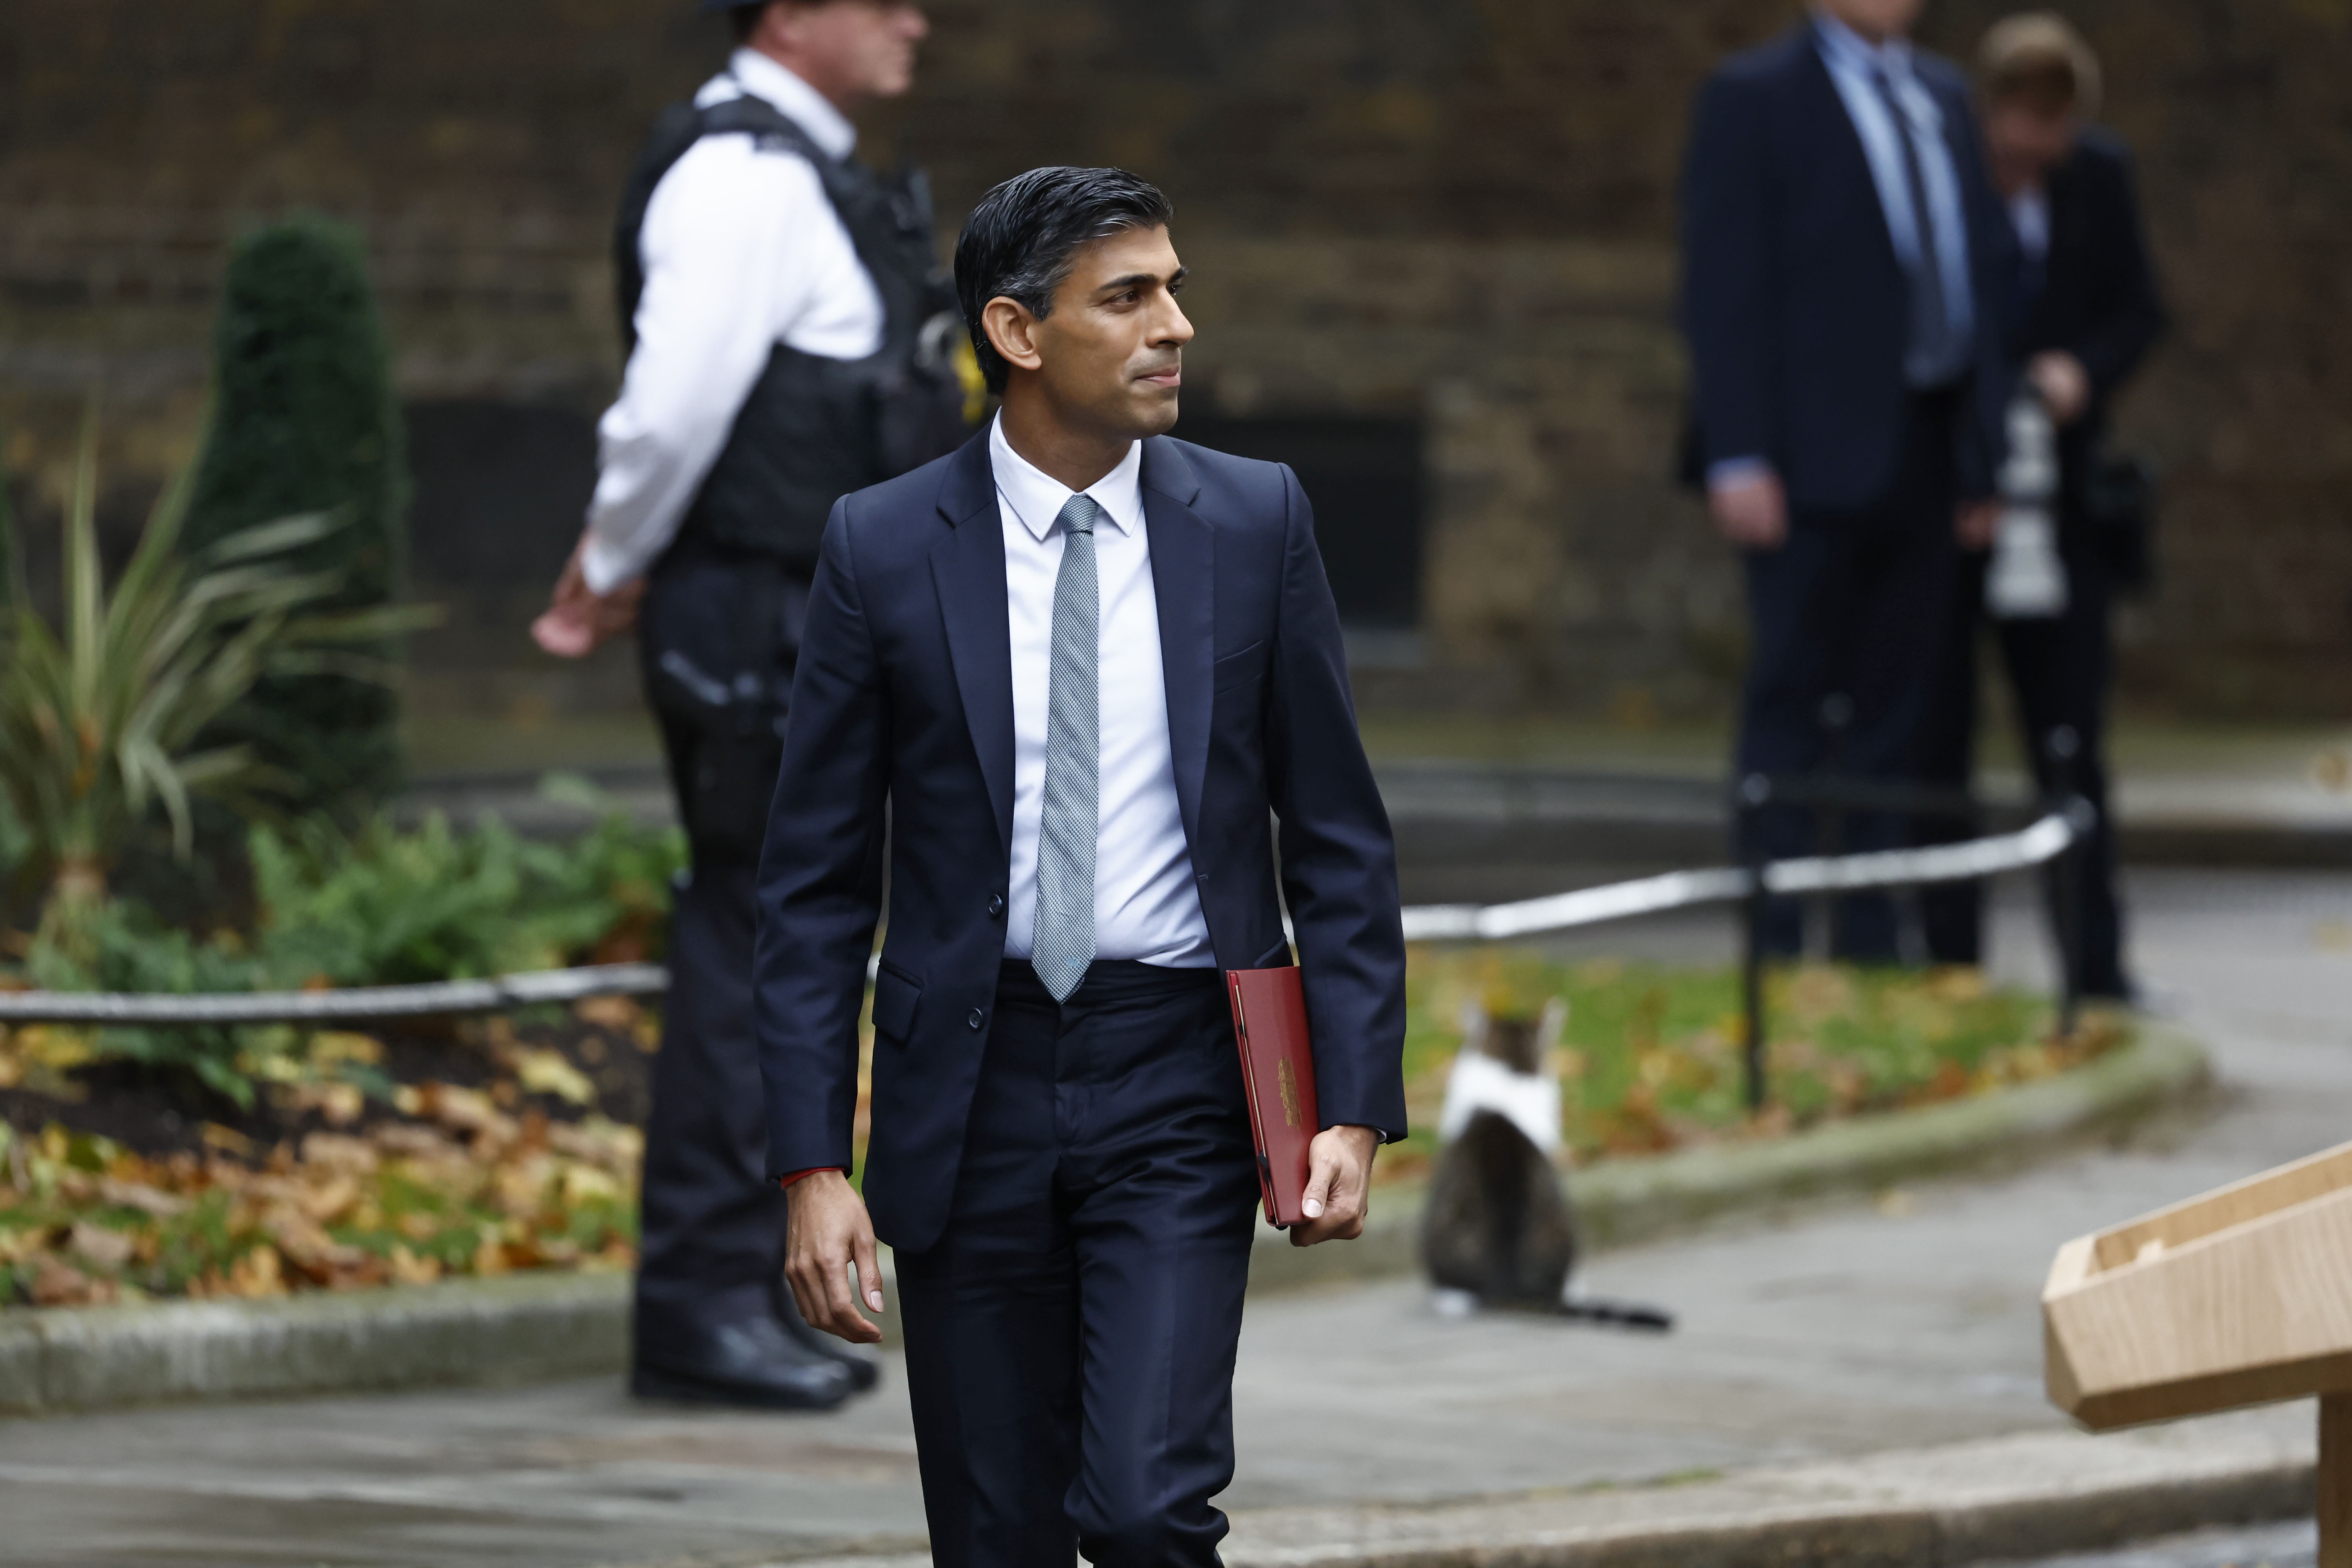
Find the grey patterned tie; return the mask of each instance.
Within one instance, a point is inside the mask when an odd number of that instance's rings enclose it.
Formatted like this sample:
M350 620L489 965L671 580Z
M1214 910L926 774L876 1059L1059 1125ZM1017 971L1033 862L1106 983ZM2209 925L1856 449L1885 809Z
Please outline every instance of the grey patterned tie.
M1094 531L1102 509L1081 493L1066 503L1055 520L1066 535L1053 604L1047 738L1036 868L1037 893L1031 963L1040 980L1059 1003L1078 989L1095 955L1096 856L1099 826L1099 593Z

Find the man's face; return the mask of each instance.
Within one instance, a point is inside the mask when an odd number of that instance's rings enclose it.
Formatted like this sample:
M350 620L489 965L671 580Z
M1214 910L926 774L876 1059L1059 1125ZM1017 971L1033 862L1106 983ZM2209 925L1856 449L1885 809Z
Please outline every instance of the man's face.
M789 0L772 9L762 32L773 31L786 62L827 98L838 104L902 95L912 86L917 46L929 30L921 7L908 0Z
M1822 10L1874 43L1908 35L1924 7L1924 0L1817 0Z
M1125 230L1085 246L1057 294L1050 316L1030 324L1030 341L1038 356L1040 388L1066 423L1111 439L1136 439L1166 432L1178 420L1181 351L1194 332L1177 300L1186 273L1163 226Z
M2077 128L2073 115L2063 108L2055 109L2012 98L1990 107L1984 121L1988 153L1996 183L2005 194L2043 184L2050 171L2065 159L2072 148Z

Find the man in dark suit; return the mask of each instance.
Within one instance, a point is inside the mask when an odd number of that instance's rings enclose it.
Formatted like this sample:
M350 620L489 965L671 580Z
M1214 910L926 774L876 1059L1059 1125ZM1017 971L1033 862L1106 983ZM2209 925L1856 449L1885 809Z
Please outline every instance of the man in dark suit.
M1980 68L1992 172L2016 236L2011 354L2059 429L2058 550L2066 586L2060 613L1994 621L2029 754L2042 789L2074 788L2098 809L2098 823L2076 864L2075 984L2084 995L2128 999L2104 750L2104 720L2112 667L2109 614L2120 573L2136 569L2145 540L2103 537L2088 497L2112 399L2162 331L2164 316L2125 145L2087 122L2096 112L2100 77L2096 57L2072 26L2052 14L2023 14L1995 26L1985 40ZM1972 773L1977 629L1984 611L1985 561L1980 554L1965 564L1926 763L1935 777L1963 786ZM1981 958L1981 900L1973 883L1935 889L1922 898L1929 952L1940 962L1975 963Z
M854 1342L878 1339L876 1236L893 1245L933 1561L970 1564L1213 1564L1226 1524L1210 1501L1233 1474L1230 1393L1258 1181L1221 969L1287 964L1286 898L1312 1025L1320 1114L1300 1246L1360 1234L1375 1147L1402 1134L1403 958L1391 837L1354 723L1340 636L1305 497L1290 469L1171 441L1188 324L1163 195L1120 170L1033 170L984 197L958 245L957 288L1002 415L960 453L836 504L813 591L761 878L756 980L772 1170L791 1194L787 1276L808 1320ZM858 1017L883 886L887 806L889 921L873 991L870 1156L861 1196L846 1179L859 1088Z
M1727 61L1699 93L1682 190L1683 315L1695 375L1696 453L1717 527L1745 552L1752 635L1737 763L1741 775L1836 771L1882 782L1916 778L1915 746L1950 598L1955 532L1989 526L1990 426L1984 416L1995 342L1981 300L2002 271L2000 225L1960 72L1906 43L1920 0L1821 0L1810 18L1780 38ZM1873 895L1841 901L1832 947L1843 957L1885 961L1897 955L1893 903ZM1811 816L1779 807L1758 814L1745 852L1783 857L1810 847ZM1891 847L1905 837L1901 817L1864 813L1848 820L1846 848ZM1797 910L1782 904L1768 912L1766 940L1772 951L1794 952L1801 938Z

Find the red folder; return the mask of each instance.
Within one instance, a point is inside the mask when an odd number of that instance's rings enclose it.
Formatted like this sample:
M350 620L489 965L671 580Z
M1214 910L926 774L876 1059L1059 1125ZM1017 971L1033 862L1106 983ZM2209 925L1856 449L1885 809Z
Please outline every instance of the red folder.
M1270 1224L1284 1229L1305 1219L1300 1208L1309 1175L1308 1146L1319 1129L1312 1054L1298 967L1227 972L1229 993L1266 1216Z

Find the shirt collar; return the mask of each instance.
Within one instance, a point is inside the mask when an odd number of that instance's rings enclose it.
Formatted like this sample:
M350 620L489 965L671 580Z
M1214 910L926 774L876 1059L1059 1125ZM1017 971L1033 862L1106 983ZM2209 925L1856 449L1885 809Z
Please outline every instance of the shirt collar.
M821 150L835 160L846 159L856 145L856 129L840 110L802 78L767 55L748 47L738 47L730 57L727 73L745 93L767 101L802 127Z
M1911 75L1911 45L1902 37L1892 37L1883 44L1874 45L1849 26L1818 7L1813 12L1814 26L1823 49L1833 63L1859 70L1883 69L1896 82Z
M1027 461L1013 449L1003 434L1001 413L991 426L990 447L992 469L1000 498L1030 533L1042 543L1050 534L1063 508L1075 492ZM1131 535L1143 520L1140 489L1141 441L1136 441L1112 470L1084 491L1100 506L1108 522L1123 534Z

